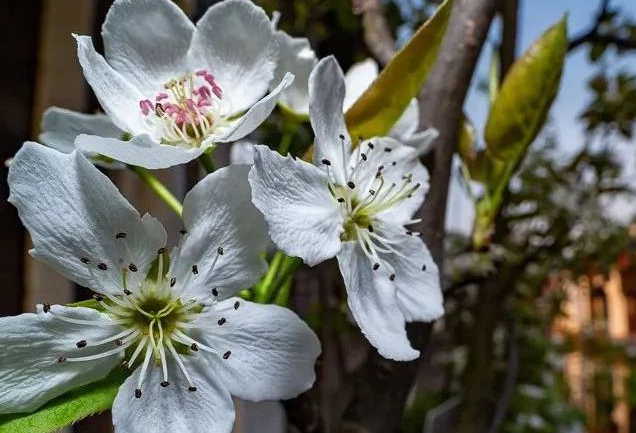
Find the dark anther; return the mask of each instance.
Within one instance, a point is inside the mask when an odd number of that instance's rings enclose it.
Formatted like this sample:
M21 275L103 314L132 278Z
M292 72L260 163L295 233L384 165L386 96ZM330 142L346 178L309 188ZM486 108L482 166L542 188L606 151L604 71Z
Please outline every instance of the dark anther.
M66 361L66 357L64 355L60 355L57 360L58 363L64 363Z
M212 291L213 296L216 296L214 297L218 296L219 293L218 292L217 288L213 288Z
M379 263L375 263L373 266L373 270L375 271L376 270L380 267L380 264Z
M347 184L349 188L354 189L355 187L355 183L351 181L350 180Z
M406 235L410 235L409 236L413 234L413 232L409 230L407 230L406 233Z
M345 136L342 134L340 134L339 137L341 140L345 140Z
M116 346L121 346L123 343L121 339L117 339L114 341Z
M87 258L84 257L80 258L80 261L85 264L89 264L90 262L91 261Z
M76 343L76 345L79 349L80 348L86 347L87 343L87 341L85 340L81 340Z
M237 300L234 304L234 309L237 310L238 310L239 306L240 306L240 302L238 301Z
M173 287L176 283L176 277L172 277L170 280L170 287Z
M126 289L124 289L124 294L129 295L133 294L132 293L130 290Z
M131 263L130 263L128 267L131 272L137 272L138 270L138 269L135 264Z
M167 381L162 381L161 383L160 381L160 386L165 388L165 387L169 386L169 382Z
M367 229L368 229L369 232L373 232L374 230L372 225L370 224L369 224Z
M107 265L104 263L99 263L97 267L101 270L105 271L106 269L107 271Z
M365 153L361 153L361 157L363 161L367 161L367 155Z
M392 164L392 166L396 166L397 162L393 161Z
M198 268L196 264L192 266L192 273L196 275L197 273L198 275Z
M196 352L197 351L199 350L198 345L196 343L192 343L190 347L191 350Z
M50 311L51 307L50 303L44 303L43 306L43 310L46 314L47 313Z
M221 326L226 323L226 319L224 318L222 318L217 321L219 322L217 322L219 326Z
M95 300L99 302L103 301L104 297L103 295L95 293L92 296Z
M427 267L425 263L422 267L422 271L426 271Z
M331 162L327 159L322 159L322 164L330 166L328 165L331 165Z
M126 238L127 234L123 232L119 232L121 233L117 233L115 237L117 238L115 239L121 239Z
M142 391L140 389L136 389L135 392L135 397L137 398L141 398L142 395Z
M368 145L370 149L374 149L374 144L371 142L369 142Z
M164 114L165 110L162 104L157 102L155 106L155 108L156 114L160 116Z
M395 274L391 274L389 277L390 282L391 281L394 281L395 279Z
M418 183L414 186L414 188L418 188L422 185L419 183Z
M164 254L166 250L163 246L162 248L159 248L157 252L158 255Z
M180 230L180 234L185 235L187 232L188 231L184 228Z
M386 152L391 152L392 150L393 149L388 147L383 150Z
M231 351L228 351L223 354L223 359L227 360L230 356L231 355Z
M383 174L379 171L378 171L375 176L376 178L380 178L382 175Z
M224 254L224 250L222 246L219 246L217 250L217 252L219 255L223 255Z
M378 172L380 172L385 168L384 165L380 165L378 168Z
M375 194L375 190L369 190L370 195L374 195Z
M190 386L188 389L189 392L193 392L197 391L197 387L194 386Z
M344 203L345 201L345 199L341 197L336 200L340 203Z

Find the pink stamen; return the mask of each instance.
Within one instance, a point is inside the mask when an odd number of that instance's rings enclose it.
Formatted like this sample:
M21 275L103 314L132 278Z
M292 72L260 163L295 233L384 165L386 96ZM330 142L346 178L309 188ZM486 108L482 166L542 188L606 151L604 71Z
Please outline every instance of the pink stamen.
M153 104L150 100L147 99L139 101L139 105L143 115L146 116L148 115L150 111L154 109L154 105Z
M160 101L168 98L169 97L167 93L162 93L164 92L160 93L156 96L156 101Z

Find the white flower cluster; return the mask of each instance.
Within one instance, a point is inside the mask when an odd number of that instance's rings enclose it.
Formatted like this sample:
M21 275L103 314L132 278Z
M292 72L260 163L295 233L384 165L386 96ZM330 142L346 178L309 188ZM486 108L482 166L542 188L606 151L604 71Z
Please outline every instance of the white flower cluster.
M133 432L190 431L230 432L234 421L233 396L252 401L289 399L311 388L315 379L314 367L321 345L309 327L291 309L248 302L234 295L258 282L268 268L262 254L269 239L287 255L301 257L308 266L336 257L348 292L348 302L353 319L382 356L396 360L412 360L419 356L406 337L405 322L434 320L443 314L438 269L418 234L408 228L428 189L428 173L417 157L429 147L436 131L417 132L417 105L413 102L388 137L374 137L353 148L342 114L377 76L377 66L367 62L356 66L347 79L332 56L318 62L306 39L294 39L279 30L261 9L247 0L226 0L209 8L196 25L170 0L115 0L102 27L105 56L96 52L89 36L76 36L79 62L106 115L87 115L53 107L44 114L41 143L25 143L9 165L10 198L33 240L32 255L71 280L94 291L97 308L42 304L35 313L0 319L0 414L33 412L52 399L78 387L97 382L121 366L128 373L112 406L113 422L117 431ZM226 166L205 177L184 197L182 239L168 252L166 231L156 218L138 213L94 164L119 167L165 168L190 161L217 144L239 140L258 128L278 104L310 119L315 135L314 164L283 156L264 145L253 146L253 164Z

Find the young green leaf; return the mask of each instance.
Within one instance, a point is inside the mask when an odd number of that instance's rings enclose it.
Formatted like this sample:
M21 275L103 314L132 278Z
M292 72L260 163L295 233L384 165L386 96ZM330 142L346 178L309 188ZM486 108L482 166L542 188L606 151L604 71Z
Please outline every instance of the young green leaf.
M50 401L37 411L29 414L16 414L0 415L0 433L18 432L27 433L44 433L58 430L88 416L102 412L110 408L120 386L126 377L123 371L117 369L108 376L100 381L80 387Z
M425 81L435 60L446 29L451 9L452 0L445 0L431 18L421 26L411 39L395 56L361 97L351 107L346 114L346 122L351 136L354 141L360 136L368 137L385 135L403 113L411 99L417 95Z
M506 76L492 107L485 130L485 139L489 153L497 158L517 165L545 122L550 107L558 91L567 47L567 35L565 16L555 25L547 30L514 64Z

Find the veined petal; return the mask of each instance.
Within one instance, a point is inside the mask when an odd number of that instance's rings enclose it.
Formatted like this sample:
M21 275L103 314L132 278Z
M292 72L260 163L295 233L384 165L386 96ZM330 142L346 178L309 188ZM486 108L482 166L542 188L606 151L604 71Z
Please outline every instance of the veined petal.
M114 185L77 150L68 155L38 144L26 142L16 155L10 167L8 179L11 192L9 201L17 207L20 218L29 231L34 247L31 254L55 269L63 275L81 285L102 292L119 294L122 290L122 271L132 263L138 271L128 273L128 283L133 287L141 282L160 248L165 246L166 234L161 225L154 218L147 216L142 219L139 214L121 195Z
M117 332L118 327L107 325L110 320L108 316L92 309L78 307L74 308L53 305L49 313L43 313L41 305L37 314L27 313L17 316L0 318L0 380L3 384L0 388L0 414L26 412L34 411L48 401L75 388L104 378L121 362L121 355L114 355L90 362L58 362L60 356L72 357L89 355L94 351L90 346L79 350L75 344L81 340L100 340ZM95 326L78 325L57 319L54 315L60 315L73 319L95 322Z
M412 348L407 336L405 326L405 317L397 300L396 289L390 278L393 271L383 262L377 270L373 270L373 265L363 252L358 242L345 242L342 249L337 257L341 273L347 290L349 306L354 319L370 343L386 358L401 361L413 360L419 356L419 351Z
M333 55L322 59L316 66L309 77L309 89L310 101L309 105L310 119L315 136L315 147L313 155L314 164L324 170L328 169L324 161L331 163L328 167L335 182L345 186L348 180L346 164L351 152L351 141L345 123L343 111L343 102L345 94L345 84L342 70Z
M227 0L215 4L207 10L197 23L190 50L191 60L194 67L207 69L214 75L221 88L225 90L224 98L229 98L233 115L248 109L265 94L272 80L278 57L278 49L274 36L274 32L269 19L263 10L247 0Z
M294 80L294 76L288 72L283 78L276 88L249 108L246 113L231 123L225 128L220 127L219 132L215 132L211 140L213 142L229 142L241 139L252 132L266 120L275 107L282 92L292 84Z
M199 319L200 328L197 329L197 334L203 343L224 353L230 352L226 359L220 356L210 360L212 374L218 375L232 395L252 401L276 400L292 398L312 387L315 380L314 364L321 350L319 340L310 328L291 310L273 305L263 305L232 298L214 305L214 310ZM224 318L223 326L218 324L219 318Z
M76 137L81 134L89 134L104 137L121 138L124 132L114 125L107 115L103 114L86 114L73 111L58 107L50 107L44 113L42 118L41 131L39 139L43 144L65 153L71 153L75 148L74 142ZM110 168L123 168L122 164L112 163L105 160L107 159L93 158L97 155L89 152L87 156L92 159L95 164Z
M254 164L249 174L249 180L252 187L252 201L263 214L267 223L270 236L275 244L288 255L300 257L308 264L312 266L336 255L341 246L340 235L343 231L343 218L337 202L328 191L328 180L325 174L311 164L289 157L284 157L264 146L258 145L256 149Z
M396 191L404 185L405 191L419 184L416 190L397 203L378 214L378 218L402 224L411 219L423 202L429 187L429 177L428 172L424 166L419 160L418 153L414 148L404 145L392 138L386 137L375 137L361 143L359 148L351 155L350 166L358 166L354 173L353 180L356 185L368 185L375 179L380 168L385 184L384 189L389 189L393 184ZM411 180L405 184L405 176L410 176ZM361 160L361 153L367 155L365 160Z
M159 87L172 78L180 76L186 71L188 50L195 26L174 2L167 0L118 0L113 3L108 12L102 28L105 56L110 65L138 89L148 97L154 95Z
M206 150L205 146L188 148L157 143L148 133L135 136L129 141L124 141L114 138L101 137L93 135L80 134L75 141L75 146L83 151L102 155L127 164L135 165L150 169L160 169L186 163L200 156Z
M112 412L115 431L120 433L193 432L204 431L214 433L229 433L232 429L235 416L233 403L229 393L216 377L216 373L203 355L184 355L182 358L184 365L196 387L196 391L189 391L185 378L174 359L169 359L167 363L169 386L163 387L159 385L163 381L162 368L151 362L141 388L142 394L140 398L134 397L141 368L137 368L121 387L113 404Z
M142 133L146 131L146 127L142 124L139 109L139 102L143 97L139 90L126 80L126 78L112 68L100 54L96 52L90 37L74 35L78 44L78 57L85 77L94 92L102 107L116 126L122 130L133 133Z
M207 176L188 193L184 201L183 216L184 225L187 232L184 236L170 272L177 280L185 295L205 300L213 298L212 288L217 288L222 298L232 295L241 289L247 288L257 282L267 269L267 264L259 255L264 252L267 240L265 221L260 213L251 202L251 192L248 180L249 165L238 165L222 168ZM197 271L193 272L195 264Z
M415 98L412 99L407 107L400 117L387 134L389 136L397 139L402 142L406 142L406 140L415 134L419 125L419 107L418 102Z
M352 65L345 75L346 92L344 102L344 111L347 111L355 102L369 87L378 75L379 71L379 66L373 59L369 58Z
M311 47L308 39L304 38L296 38L292 37L283 31L276 31L276 36L279 46L279 59L274 76L273 83L279 82L288 71L294 74L295 78L294 82L282 95L279 102L295 113L302 115L308 115L309 105L308 82L310 73L317 62L317 58L315 53Z

